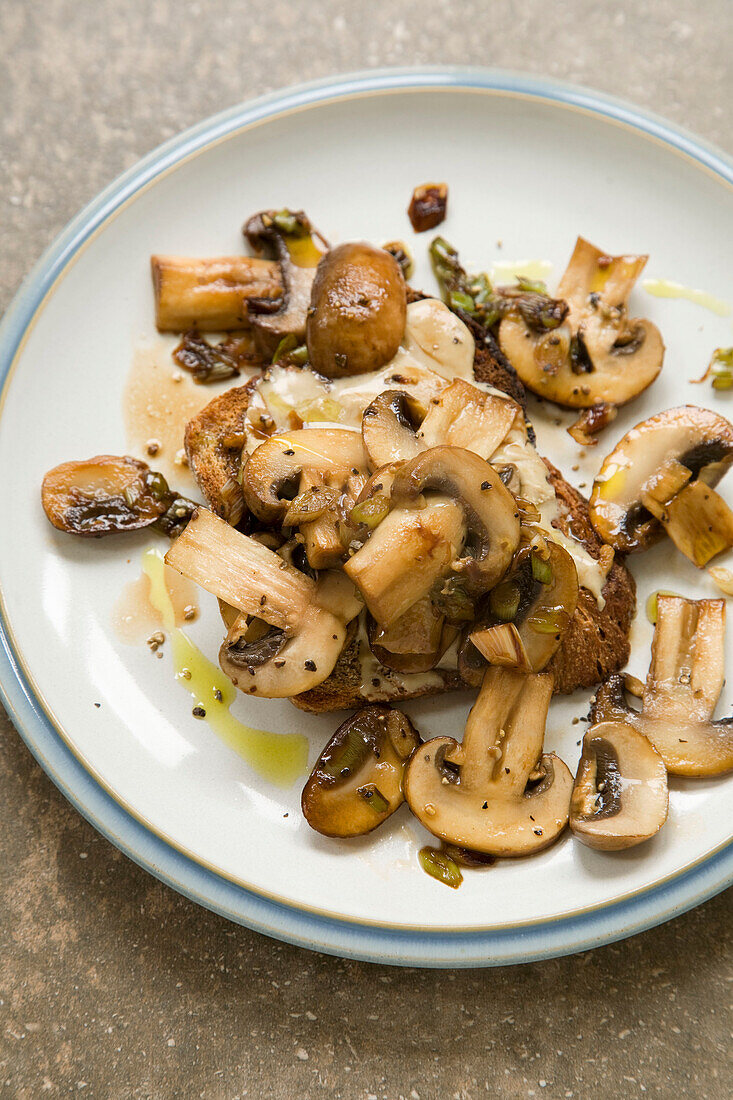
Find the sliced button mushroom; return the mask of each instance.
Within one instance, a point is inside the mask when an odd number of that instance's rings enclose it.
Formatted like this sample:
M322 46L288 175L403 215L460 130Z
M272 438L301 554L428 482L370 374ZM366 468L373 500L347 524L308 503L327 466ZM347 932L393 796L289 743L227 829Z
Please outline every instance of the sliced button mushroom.
M724 683L725 600L692 600L659 594L651 663L643 693L641 711L632 710L626 702L624 680L620 675L612 676L598 690L591 712L592 722L625 721L645 735L661 756L669 773L687 777L715 776L733 770L733 718L714 720L713 715Z
M595 480L590 501L590 516L595 529L603 540L620 552L629 553L647 549L663 535L665 526L675 541L694 558L698 551L703 558L721 542L726 543L728 528L728 512L718 510L718 496L711 491L733 462L733 424L713 411L693 406L683 406L664 411L640 423L624 436L605 460ZM706 537L704 517L711 516L715 522L718 515L722 516L719 539Z
M523 420L520 407L511 399L495 394L489 394L458 378L438 397L434 398L417 434L418 441L429 447L445 444L469 450L487 459L496 451L514 425L518 415Z
M567 766L555 755L542 752L547 713L552 692L552 676L545 674L527 674L507 669L490 668L486 673L480 693L468 719L462 744L447 736L425 742L411 759L405 774L405 796L412 812L430 832L453 845L494 856L519 856L532 854L552 844L567 824L573 778Z
M667 774L662 758L646 737L627 722L617 720L601 722L589 728L584 737L582 753L571 798L570 829L580 841L592 848L609 851L630 848L654 836L666 821L668 810Z
M153 471L143 462L129 456L100 455L88 460L66 462L52 469L45 475L42 485L42 502L47 518L58 530L84 537L97 537L156 525L164 533L174 538L185 527L197 505L171 491L162 474Z
M313 829L326 836L344 838L367 834L382 824L404 802L403 779L405 764L420 743L419 735L408 718L400 712L384 705L364 707L343 723L337 730L322 752L303 790L301 803L304 816Z
M200 509L166 555L166 562L241 613L231 627L220 653L221 666L233 683L246 693L275 698L289 697L317 686L331 674L347 637L345 617L335 614L319 603L317 582L288 566L282 558L253 539L241 534L207 510ZM253 632L248 631L253 619L265 626Z
M463 509L457 501L436 493L426 500L424 508L395 508L383 518L363 546L344 564L344 570L361 591L369 611L379 624L387 628L430 591L435 581L446 573L460 552L465 540L466 526Z
M579 590L577 571L573 558L561 547L548 539L543 541L544 550L526 548L520 555L510 575L491 591L487 600L488 606L483 614L479 613L480 625L473 626L459 654L459 669L465 681L479 687L485 668L485 663L521 667L537 672L547 665L561 644L563 636L576 610Z
M664 346L658 329L648 320L628 318L626 302L629 294L646 262L647 256L608 256L582 238L578 238L573 255L558 289L558 298L566 300L570 312L562 324L549 330L534 328L519 309L513 310L502 320L499 332L500 345L525 385L542 397L571 408L588 408L602 404L621 405L633 399L653 382L662 367Z
M520 530L519 515L513 495L506 489L499 476L487 462L474 453L457 447L442 446L429 449L403 465L396 473L392 488L392 500L396 507L415 506L424 492L431 490L449 495L459 503L465 515L467 535L463 556L454 562L452 568L463 576L469 596L489 590L504 574L518 545Z
M381 665L403 673L421 673L433 669L457 635L457 629L445 626L445 617L429 597L422 597L388 627L382 627L371 618L368 623L368 636L370 649Z
M307 323L307 347L312 368L330 379L374 371L385 365L396 355L405 332L407 303L405 282L400 266L393 256L364 242L349 242L332 249L320 261L313 284Z
M279 262L282 293L279 299L248 300L249 318L262 351L270 356L274 354L283 338L293 335L301 343L305 337L307 313L317 266L324 253L316 243L315 238L321 239L304 213L284 210L261 212L248 220L243 229L244 236L253 250Z
M360 434L343 429L311 428L273 436L256 449L249 457L243 471L242 486L246 502L253 513L262 520L269 523L284 519L291 500L299 494L303 472L318 477L322 484L341 489L349 478L366 472L367 458Z
M425 449L426 444L418 440L416 433L425 416L426 409L406 392L397 390L385 390L364 411L362 419L362 435L372 468L379 467L412 458Z

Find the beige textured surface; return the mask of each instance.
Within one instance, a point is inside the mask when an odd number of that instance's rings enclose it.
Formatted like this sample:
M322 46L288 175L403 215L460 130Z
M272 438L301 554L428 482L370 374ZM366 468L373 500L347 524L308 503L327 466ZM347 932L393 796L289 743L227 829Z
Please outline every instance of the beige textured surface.
M480 1097L692 1097L722 1100L733 1094L730 1060L730 892L659 929L583 956L515 969L455 973L400 971L325 958L274 943L206 913L144 874L97 835L60 797L3 717L0 727L0 835L4 872L0 881L0 1095L21 1098L77 1094L107 1098L359 1098L363 1100L476 1100ZM733 151L732 96L733 5L727 0L684 2L625 0L604 7L579 0L475 3L372 1L368 4L147 0L3 0L0 9L0 306L5 307L26 270L69 217L114 176L175 131L233 102L297 80L379 64L463 63L500 65L582 82L638 101Z

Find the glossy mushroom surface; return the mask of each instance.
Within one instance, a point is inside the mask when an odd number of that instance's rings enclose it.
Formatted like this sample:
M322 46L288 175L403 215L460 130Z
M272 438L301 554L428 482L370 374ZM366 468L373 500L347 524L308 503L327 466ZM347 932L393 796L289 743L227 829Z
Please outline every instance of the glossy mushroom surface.
M462 743L445 736L425 742L413 756L405 773L405 796L413 813L432 834L455 846L494 856L516 856L533 854L553 843L567 824L573 778L566 765L553 754L543 754L545 725L552 689L552 677L546 674L529 674L507 669L491 668L486 673L478 698L470 713Z
M320 261L313 284L306 329L306 339L310 362L315 370L330 379L377 370L394 357L405 334L407 301L405 281L399 264L392 255L365 242L349 242L332 249Z
M628 723L647 737L662 758L669 774L692 777L711 777L733 771L733 718L714 719L713 715L724 684L725 600L694 600L659 594L650 668L644 687L640 711L632 710L626 701L623 678L619 675L611 676L597 691L591 714L593 722L621 720Z
M571 797L570 827L576 837L591 848L610 851L632 847L653 837L666 821L668 809L667 772L662 758L643 733L624 721L615 720L596 723L584 735L582 753Z
M622 405L633 399L653 382L662 367L664 347L660 333L653 323L644 319L629 319L627 309L628 296L646 262L647 256L609 256L582 238L578 238L572 257L558 288L557 297L569 306L567 317L559 324L544 320L541 311L536 321L519 306L502 319L499 331L499 343L524 384L535 393L561 405L574 408L589 408L602 404Z
M661 412L637 425L624 436L604 461L595 480L590 500L590 515L594 528L603 540L620 552L631 553L645 549L662 537L665 528L658 517L664 513L664 507L655 507L654 493L662 491L655 483L666 464L674 462L683 475L677 493L697 482L709 490L716 485L733 462L733 425L718 413L694 406L682 406ZM650 503L657 513L656 517L649 508Z
M382 824L404 802L403 779L406 762L420 743L419 735L407 716L385 705L373 705L362 709L342 723L322 751L302 792L301 804L304 815L310 826L319 833L332 837L353 837L369 833Z

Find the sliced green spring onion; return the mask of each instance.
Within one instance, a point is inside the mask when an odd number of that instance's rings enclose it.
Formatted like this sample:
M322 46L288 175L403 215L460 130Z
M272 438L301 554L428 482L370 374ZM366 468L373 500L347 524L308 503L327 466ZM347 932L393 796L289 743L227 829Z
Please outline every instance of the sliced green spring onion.
M390 510L390 500L382 494L377 494L358 503L351 509L350 516L351 522L357 525L365 525L371 530L377 527L388 514Z
M542 295L547 295L548 292L547 285L543 280L534 280L522 275L516 275L518 288L524 292L531 292Z
M553 572L551 564L549 560L544 560L538 553L533 551L530 558L533 578L543 584L551 584L553 577Z
M475 303L472 297L466 292L457 290L449 291L448 302L451 308L460 309L472 314L475 312Z
M360 767L370 749L364 739L354 728L347 730L344 737L333 749L320 765L318 770L335 779L346 779Z
M456 862L442 850L427 846L420 850L418 856L421 867L427 874L450 887L456 889L460 886L463 880L462 872Z
M491 590L489 600L491 612L497 618L505 622L510 622L515 618L520 604L521 594L519 586L514 581L503 581Z
M536 633L545 634L556 634L561 633L567 628L569 621L569 616L567 612L561 608L547 608L539 611L535 614L528 616L526 620L528 624Z
M389 802L374 784L368 784L357 789L357 792L377 814L381 814L385 813L389 810L390 806Z

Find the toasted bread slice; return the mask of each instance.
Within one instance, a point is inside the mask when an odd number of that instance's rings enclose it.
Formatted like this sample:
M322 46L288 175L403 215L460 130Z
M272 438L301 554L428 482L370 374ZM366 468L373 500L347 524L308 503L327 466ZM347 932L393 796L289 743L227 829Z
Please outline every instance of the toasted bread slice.
M555 692L564 693L595 685L628 662L629 632L636 605L635 583L618 555L602 588L606 606L601 610L592 594L581 588L578 606L560 647L549 667L555 678ZM376 660L362 661L362 648L358 631L346 646L330 676L316 688L291 699L298 708L315 713L363 706L365 702L400 701L456 690L466 686L456 669L446 668L405 678L378 664ZM237 444L253 389L252 383L231 389L215 399L186 426L185 443L189 461L201 491L212 510L229 521L238 482L240 455ZM593 557L599 558L602 545L590 522L587 500L545 459L558 500L560 530L578 539ZM477 331L474 370L476 379L507 393L524 408L526 401L524 388L500 350ZM423 296L413 292L410 301Z
M591 593L581 588L577 608L559 649L548 668L555 676L554 689L556 693L569 693L577 689L594 686L627 663L630 651L629 632L636 605L635 582L618 557L610 569L602 593L606 603L602 611ZM361 659L360 642L358 634L345 649L330 677L317 687L292 699L296 706L311 713L363 706L366 701L401 701L455 690L467 687L455 669L439 669L412 678L403 677L371 662L366 683ZM550 473L550 480L557 495L560 512L559 527L565 533L579 539L593 557L598 558L603 544L591 526L587 502L581 494L566 482L558 470L545 459ZM371 675L379 681L380 688L371 683Z

